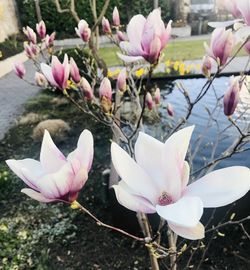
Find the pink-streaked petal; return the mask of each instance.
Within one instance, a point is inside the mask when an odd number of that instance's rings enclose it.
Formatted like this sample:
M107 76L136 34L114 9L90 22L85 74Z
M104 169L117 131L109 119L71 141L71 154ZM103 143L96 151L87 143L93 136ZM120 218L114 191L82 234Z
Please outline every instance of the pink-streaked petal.
M118 174L126 183L129 187L135 191L137 195L145 198L151 202L151 203L156 204L159 195L158 190L154 182L138 164L119 146L115 143L112 143L111 148L111 155L113 164Z
M237 7L241 13L243 17L243 18L247 25L250 25L250 1L248 0L238 0L237 3Z
M171 27L172 23L172 20L170 20L166 28L160 38L161 40L161 49L164 49L171 37L172 25Z
M64 68L64 81L63 86L64 84L64 88L66 88L68 79L69 79L70 69L70 65L69 63L68 56L66 53L64 56L63 66Z
M189 181L190 171L190 167L187 161L184 161L183 169L182 174L182 190L186 187Z
M42 165L42 166L47 173L52 173L58 171L66 162L66 160L64 156L54 143L48 131L46 130L45 129L40 155L40 161Z
M128 38L130 42L138 47L140 46L143 32L144 26L144 25L146 21L145 17L140 14L138 15L133 16L129 23L127 27L127 32Z
M42 176L43 175L43 171L40 162L37 161L33 159L24 159L22 160L7 160L6 162L10 169L20 178L30 187L37 190L36 182L38 178Z
M37 183L39 190L46 198L53 199L61 199L67 194L71 191L71 187L73 183L75 176L72 169L71 164L67 163L57 171L53 173L45 175L38 180Z
M70 192L72 193L76 193L80 191L85 184L88 178L88 174L86 169L84 168L80 168L75 175L74 180L73 178L72 184L70 188Z
M166 206L156 205L156 210L157 212L161 217L175 225L185 227L194 227L198 224L201 217L203 213L203 204L200 198L198 197L183 197L175 203Z
M119 203L128 209L136 212L149 213L155 213L155 207L146 199L140 196L134 195L130 193L119 184L118 185L114 185L113 187L115 191L116 197Z
M205 237L205 231L204 227L200 222L194 227L186 227L178 226L169 222L168 223L168 224L171 230L175 232L178 235L184 238L191 240L196 240L201 239Z
M52 71L51 67L46 64L42 63L41 66L42 73L43 73L46 78L50 83L52 86L59 87L55 80L54 79L52 72Z
M145 59L141 56L129 56L119 53L117 53L118 57L123 61L127 63L131 63L141 61Z
M119 45L120 47L127 55L132 56L141 56L143 55L143 51L142 48L135 45L127 41L121 41Z
M52 57L51 66L52 74L54 78L55 81L59 87L59 88L63 88L64 78L64 68L63 64L61 64L57 57L53 55Z
M249 191L250 187L250 172L249 168L245 167L238 166L234 166L214 171L206 175L188 186L185 192L185 196L196 196L200 197L203 202L204 206L208 208L219 207L224 206L233 202L239 199L245 195Z
M50 199L45 197L40 193L33 190L34 189L24 188L26 189L22 189L21 192L25 194L31 198L40 202L42 202L46 203L54 201L54 199Z

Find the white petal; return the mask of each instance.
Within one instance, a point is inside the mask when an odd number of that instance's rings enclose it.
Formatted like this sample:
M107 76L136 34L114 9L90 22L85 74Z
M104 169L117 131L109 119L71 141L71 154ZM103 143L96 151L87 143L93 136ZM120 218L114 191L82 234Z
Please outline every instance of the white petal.
M188 163L189 162L184 161L183 171L182 178L182 190L186 187L189 181L190 171L190 167Z
M156 210L159 215L166 220L178 226L187 227L195 227L198 223L203 213L203 205L201 199L197 197L183 197L175 203L165 206L156 205Z
M127 33L129 41L133 44L136 45L140 46L141 42L142 35L144 27L146 21L145 17L140 14L138 15L133 16L129 23L127 27Z
M144 60L145 59L141 56L129 56L119 53L117 53L118 57L123 61L127 63L131 63Z
M113 164L118 174L126 183L131 189L135 191L138 196L141 196L151 201L151 203L156 204L157 200L160 195L157 190L157 188L155 184L152 180L140 166L120 147L116 143L112 143L111 148L111 155Z
M20 178L30 187L34 189L37 189L36 183L37 179L41 177L43 175L43 171L40 162L37 161L33 159L30 159L26 158L28 159L18 160L7 160L6 162L7 164L14 173Z
M195 227L191 227L187 228L187 227L178 226L169 222L168 223L168 224L172 231L173 231L178 235L184 238L191 240L196 240L201 239L205 237L205 230L203 225L199 222Z
M116 197L119 203L130 210L137 212L148 213L155 213L155 208L149 201L144 198L130 193L125 189L124 189L122 185L118 184L119 185L114 185L113 187L115 191Z
M242 43L246 41L246 40L250 35L250 26L246 26L239 28L235 33L236 41L238 42L242 42Z
M25 194L31 198L36 200L40 202L51 202L55 200L53 199L49 199L45 197L40 193L33 190L34 189L24 188L26 189L22 189L21 192Z
M220 22L209 22L208 25L213 28L219 28L226 27L230 26L239 21L242 21L238 19L236 20L232 20Z
M40 159L42 166L47 173L52 173L58 171L66 162L66 160L64 156L61 152L56 146L51 138L50 133L46 130L45 129L40 155Z
M226 205L231 203L239 199L245 195L249 191L250 187L250 172L249 168L245 167L238 166L234 166L214 171L206 175L200 179L191 184L186 187L185 195L192 196L196 196L200 197L203 202L204 207L218 207Z
M46 78L50 83L53 86L59 87L57 83L55 82L52 72L52 68L46 64L42 63L41 65L41 69L43 73Z

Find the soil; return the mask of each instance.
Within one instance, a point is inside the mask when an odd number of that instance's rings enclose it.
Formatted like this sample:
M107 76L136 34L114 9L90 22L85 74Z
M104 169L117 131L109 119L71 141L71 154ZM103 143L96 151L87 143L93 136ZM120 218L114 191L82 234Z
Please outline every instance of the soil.
M40 143L34 142L31 137L34 124L30 125L15 125L0 143L0 270L15 269L49 269L85 270L140 269L151 269L146 248L139 243L98 226L87 216L61 203L47 204L41 204L28 198L19 191L25 184L10 172L3 161L8 158L14 158L19 159L29 157L38 159L40 148ZM74 149L79 135L84 128L91 130L94 136L95 148L94 163L86 185L81 192L78 200L104 222L125 227L130 223L130 231L140 236L134 213L127 210L117 204L112 192L108 191L106 181L102 176L102 172L110 166L110 157L109 150L111 133L108 129L86 116L81 114L70 104L55 105L49 102L59 94L43 92L35 99L28 102L25 113L32 112L49 116L50 119L62 119L69 123L71 130L69 136L62 141L57 143L58 147L66 154ZM250 241L239 226L229 226L213 234L208 234L206 240L202 242L194 241L191 247L189 242L180 238L178 243L179 249L186 243L188 248L179 261L179 269L196 269L212 236L211 244L200 269L222 269L242 270L250 269ZM160 269L168 269L168 259L160 259ZM165 231L162 238L163 243L167 243ZM245 224L245 230L250 231L249 222ZM190 249L194 255L190 259Z

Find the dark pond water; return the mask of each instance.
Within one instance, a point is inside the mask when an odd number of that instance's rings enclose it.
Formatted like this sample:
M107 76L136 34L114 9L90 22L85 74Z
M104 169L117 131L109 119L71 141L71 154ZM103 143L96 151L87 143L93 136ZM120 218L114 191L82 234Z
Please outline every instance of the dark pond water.
M236 128L232 127L226 130L217 142L218 137L218 133L225 129L230 123L223 112L222 98L219 105L213 114L214 121L210 122L209 127L207 127L209 119L208 111L213 112L217 100L216 96L221 98L229 85L229 77L222 77L216 79L204 98L197 104L193 110L192 114L188 121L188 125L195 124L195 128L191 143L191 154L195 149L198 136L203 136L203 140L200 148L193 160L194 170L196 170L203 166L211 158L211 154L213 150L213 145L217 143L215 154L216 158L232 144L239 134ZM159 82L159 86L162 91L162 101L163 105L160 109L160 113L162 114L161 123L156 124L152 127L147 127L147 132L163 141L166 136L170 124L175 126L180 118L186 115L187 109L187 104L183 95L179 89L178 84L182 84L189 93L191 100L194 100L202 87L206 81L205 79L186 79L184 80L177 80L172 83L166 82ZM250 167L250 151L235 155L231 158L224 160L216 168L234 165L244 165ZM175 115L173 119L167 116L166 107L168 102L174 106ZM243 127L247 125L250 121L250 111L244 113L244 119L239 124ZM250 107L250 106L245 103L239 105L235 114L234 117L239 116L246 108L246 106Z

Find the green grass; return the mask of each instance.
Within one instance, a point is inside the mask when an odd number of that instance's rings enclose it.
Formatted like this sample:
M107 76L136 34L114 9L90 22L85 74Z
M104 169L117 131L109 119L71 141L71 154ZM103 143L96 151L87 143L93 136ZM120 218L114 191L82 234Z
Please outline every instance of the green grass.
M163 61L168 60L188 60L201 59L205 53L205 50L203 46L204 42L210 43L209 42L208 40L195 40L185 41L177 40L179 41L172 40L163 52L164 56ZM116 47L108 47L104 48L100 48L99 53L100 51L100 55L105 61L109 67L114 66L122 65L122 63L119 59L116 53L120 50ZM246 55L245 51L241 51L239 55L240 56Z

